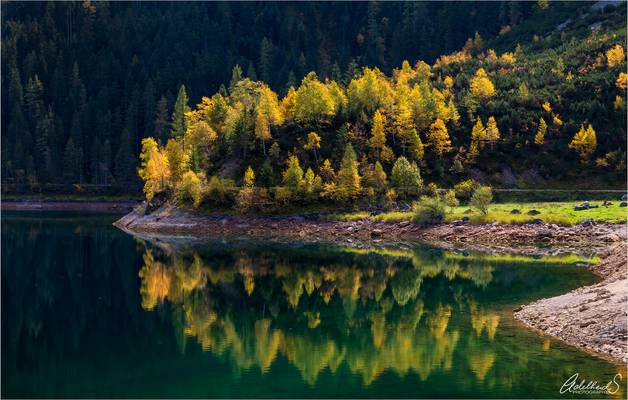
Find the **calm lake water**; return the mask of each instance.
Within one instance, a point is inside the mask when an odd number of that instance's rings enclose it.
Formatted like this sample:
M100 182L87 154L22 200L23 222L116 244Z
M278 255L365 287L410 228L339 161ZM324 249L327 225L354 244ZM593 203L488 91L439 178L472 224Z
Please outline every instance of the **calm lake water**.
M606 383L619 372L618 367L521 327L511 318L511 310L520 304L596 281L590 273L565 259L538 259L460 254L424 247L403 251L366 251L319 245L283 245L244 241L218 241L170 246L145 243L112 227L112 216L4 212L2 224L2 397L389 397L519 397L570 398L578 395L558 393L564 381L577 372L580 377ZM626 396L621 388L616 397Z

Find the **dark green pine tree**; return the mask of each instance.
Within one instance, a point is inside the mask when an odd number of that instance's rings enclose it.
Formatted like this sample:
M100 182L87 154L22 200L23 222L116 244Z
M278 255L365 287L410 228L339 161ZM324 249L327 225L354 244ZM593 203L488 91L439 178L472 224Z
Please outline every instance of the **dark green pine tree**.
M115 159L115 176L118 183L127 185L132 184L137 181L137 177L135 169L136 163L136 158L133 153L133 147L131 133L125 128L122 132L120 144Z
M191 110L188 104L188 97L186 92L185 85L181 85L178 94L174 107L172 117L171 136L175 138L181 138L185 134L186 130L186 124L185 113Z
M171 125L169 120L168 111L168 103L166 97L162 96L158 102L156 108L154 112L154 131L156 136L161 143L164 144L166 143L168 135Z
M239 64L237 64L233 67L232 72L231 79L229 83L229 91L232 92L238 82L243 79L243 72Z

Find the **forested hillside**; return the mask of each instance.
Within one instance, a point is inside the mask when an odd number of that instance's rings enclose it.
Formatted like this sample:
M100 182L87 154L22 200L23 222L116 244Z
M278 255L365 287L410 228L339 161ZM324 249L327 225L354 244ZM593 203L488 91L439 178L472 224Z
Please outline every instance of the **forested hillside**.
M279 187L279 193L267 193L271 202L277 197L289 200L298 188L299 197L350 199L366 193L384 197L392 186L400 193L416 183L433 182L445 187L470 177L504 187L556 186L565 185L620 187L625 183L626 118L625 5L595 12L589 3L524 2L520 3L141 3L47 3L3 3L2 33L2 182L12 184L70 183L109 185L138 185L137 168L144 179L146 192L179 192L182 187L199 184L204 194L211 187ZM399 179L402 169L411 181L392 182Z

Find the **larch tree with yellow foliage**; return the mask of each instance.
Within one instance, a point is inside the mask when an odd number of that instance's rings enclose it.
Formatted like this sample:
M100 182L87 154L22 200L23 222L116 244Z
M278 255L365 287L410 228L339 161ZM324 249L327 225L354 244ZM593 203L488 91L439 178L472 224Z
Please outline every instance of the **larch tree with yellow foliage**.
M616 87L621 90L625 92L628 87L628 75L624 72L620 72L616 81Z
M428 143L433 149L436 154L440 157L451 149L451 142L447 128L444 123L441 119L437 118L435 122L431 125L427 135Z
M380 160L382 157L382 152L387 148L386 141L386 119L383 113L378 109L373 116L373 123L371 131L371 137L369 141L369 145L377 160Z
M397 106L394 119L394 128L396 135L401 143L404 154L408 153L415 159L419 160L423 158L424 154L423 143L422 143L415 126L412 113L409 107L403 102Z
M243 186L247 188L251 188L254 186L255 182L255 174L251 166L248 166L247 170L245 172L243 179Z
M151 137L142 139L142 150L140 154L141 165L138 171L139 176L144 182L144 190L147 200L151 200L156 192L158 193L165 189L170 177L170 170L168 164L168 159L162 154L156 141Z
M623 47L619 44L606 51L607 66L611 68L624 62L625 58L625 53Z
M487 99L495 95L495 89L493 84L489 78L486 72L483 68L479 68L472 79L470 87L472 95L477 98L483 99Z
M319 135L315 132L310 132L307 137L307 141L305 145L302 147L306 150L315 152L314 153L315 159L318 163L317 153L317 149L320 149L321 145L321 139Z
M500 137L500 132L497 125L494 117L490 116L487 122L484 141L488 143L492 146L499 141Z
M544 119L541 117L539 121L539 123L537 131L534 138L534 142L536 145L540 145L544 144L546 132L547 132L547 125Z
M597 148L597 144L596 133L591 124L585 129L583 125L578 132L574 136L572 140L569 145L569 148L577 152L580 157L582 162L587 162L591 157Z

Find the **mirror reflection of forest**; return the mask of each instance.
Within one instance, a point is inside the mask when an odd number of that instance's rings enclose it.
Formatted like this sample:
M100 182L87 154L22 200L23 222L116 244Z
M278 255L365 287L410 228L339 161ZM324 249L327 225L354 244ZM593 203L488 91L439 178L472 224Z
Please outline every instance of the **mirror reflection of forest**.
M255 368L263 374L269 371L278 357L283 357L296 367L306 384L315 385L321 372L327 369L333 373L344 363L368 387L386 370L404 376L412 372L425 382L431 374L451 372L453 368L466 370L472 380L489 385L508 385L509 380L528 366L530 353L521 342L508 350L515 362L506 369L496 367L498 353L514 343L511 330L500 338L503 305L517 303L557 289L564 285L559 276L539 274L570 258L541 259L460 254L422 247L407 251L383 250L373 251L306 246L293 249L279 246L237 247L214 244L171 253L156 247L146 247L140 272L142 305L146 311L169 306L174 330L181 353L194 342L204 350L228 360L235 375ZM465 354L465 365L454 366L454 354ZM544 340L540 351L550 350L550 340Z
M590 371L594 380L611 380L618 367L559 342L544 338L512 321L511 311L518 305L594 282L594 277L571 256L534 258L444 251L428 247L398 250L344 248L330 245L284 244L245 240L189 242L189 238L157 244L140 241L112 227L113 218L94 215L2 213L2 387L2 397L37 398L246 398L300 398L535 397L555 398L562 383L574 373Z

